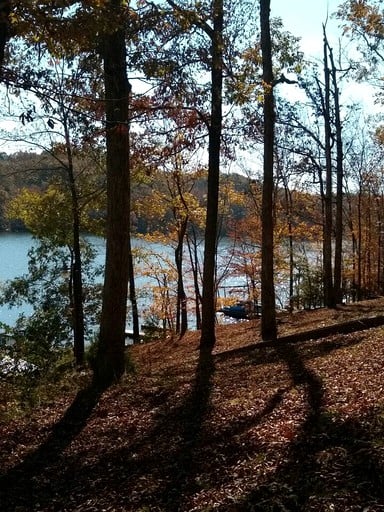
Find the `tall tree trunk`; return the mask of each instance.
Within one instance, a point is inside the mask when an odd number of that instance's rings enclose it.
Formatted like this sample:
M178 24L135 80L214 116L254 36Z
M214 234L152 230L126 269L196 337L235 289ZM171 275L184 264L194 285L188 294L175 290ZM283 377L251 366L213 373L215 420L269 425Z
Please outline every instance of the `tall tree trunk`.
M213 0L213 29L211 35L211 55L212 59L211 70L211 112L209 128L209 146L207 206L206 218L203 278L202 319L200 345L202 351L210 353L215 345L215 324L216 294L215 285L218 220L219 179L220 175L220 157L222 122L222 98L223 76L223 0Z
M286 206L286 213L288 225L288 232L289 254L289 311L292 312L294 304L293 305L294 297L294 262L293 239L293 224L292 219L293 207L292 194L289 189L289 185L288 181L284 176L284 187Z
M382 218L383 204L383 193L379 193L381 194L377 197L377 216L378 218L377 223L378 233L377 256L377 289L379 294L382 295L383 291L383 270L382 266L383 252L383 222Z
M263 340L275 340L277 336L274 278L274 236L273 207L274 179L273 167L274 163L274 137L275 119L273 85L272 55L270 25L270 0L260 0L261 49L262 53L264 97L263 111L264 115L264 152L263 175L262 220L262 243L261 254L262 258L261 279L261 308L262 312L261 323L261 335Z
M130 149L130 126L131 122L130 111L130 94L131 90L129 82L128 84L128 126L127 124L128 132L127 136L128 152L128 158L129 180L128 186L129 218L129 234L127 239L128 249L128 264L129 286L129 297L131 305L132 315L133 339L133 343L140 343L140 335L139 314L137 300L134 265L132 249L130 211L131 205L131 163L129 155Z
M82 259L81 256L80 240L79 219L75 219L73 225L73 247L74 251L73 274L73 303L74 307L73 316L74 346L74 355L77 366L82 366L84 363L84 320L83 297Z
M133 340L133 343L140 343L140 333L139 316L136 291L135 274L134 270L132 250L131 242L131 238L129 235L128 240L128 263L129 285L129 297L131 305L132 311Z
M199 274L200 276L199 267L198 243L195 230L192 225L193 241L190 235L187 236L187 242L190 260L193 278L194 287L195 303L196 330L201 330L201 310L200 312L201 296L199 282Z
M84 363L84 340L85 336L84 329L83 285L82 264L82 259L80 241L80 210L78 194L74 170L73 157L71 145L71 141L67 117L64 106L62 106L62 112L67 158L67 168L66 166L68 184L71 196L72 220L72 248L71 252L70 287L70 295L72 314L73 344L73 349L76 366L81 367Z
M104 34L103 49L106 120L107 176L107 206L106 257L99 344L99 351L95 367L95 378L105 383L110 382L121 377L125 369L124 355L125 347L125 334L129 271L130 202L129 142L128 115L130 87L126 71L126 57L125 32L123 28L122 13L123 6L121 0L110 0L106 7L106 22L110 32Z
M367 203L367 223L365 233L364 251L365 255L365 270L364 289L365 299L372 291L372 284L373 280L372 275L372 253L371 255L372 247L372 213L371 209L372 199L371 185L369 184Z
M188 328L187 297L184 286L183 267L183 257L184 243L189 222L189 208L184 196L183 187L181 181L181 162L180 162L177 154L175 154L175 166L176 172L173 172L172 176L172 180L177 191L177 197L181 202L184 208L175 207L173 212L175 221L177 225L177 245L175 249L175 263L177 271L177 300L176 323L176 333L179 333L180 338L183 337Z
M358 194L357 214L358 224L357 249L357 301L361 301L363 297L362 292L362 216L361 218L362 212L362 196L363 192L362 187L363 186L361 180L359 185L360 187Z
M356 291L357 285L356 274L357 246L357 242L355 229L354 224L352 201L356 200L354 195L353 195L347 194L348 214L348 223L352 244L351 248L352 252L352 281L350 284L351 288L350 292L351 294L352 303L356 301Z
M325 306L329 308L335 307L335 302L332 271L332 230L333 224L332 213L332 169L331 146L331 127L330 104L330 72L328 66L328 50L324 28L324 43L323 47L324 51L324 76L325 80L324 103L325 154L326 166L325 214L323 232L323 268L324 298Z
M11 0L0 0L0 78L2 75L2 68L4 60L6 43L9 37L9 17L11 10Z
M80 215L78 197L73 167L72 154L69 143L69 135L67 131L67 127L65 127L66 132L67 148L68 166L67 170L72 203L72 230L73 262L71 270L72 288L73 293L72 302L72 324L74 339L74 344L73 348L76 365L80 367L84 364L84 322L83 291L82 260L80 242Z
M184 240L189 217L185 217L182 222L178 236L178 242L175 251L175 261L177 272L177 304L176 327L176 332L179 334L180 338L184 335L188 328L187 307L187 297L185 292L183 274L183 252Z
M335 117L336 147L336 206L335 229L335 243L334 266L334 282L333 280L335 304L341 304L343 297L342 284L342 253L343 231L343 179L344 175L343 160L342 124L340 114L339 90L337 80L337 73L333 56L333 52L326 38L331 65L331 72L333 88L333 93Z

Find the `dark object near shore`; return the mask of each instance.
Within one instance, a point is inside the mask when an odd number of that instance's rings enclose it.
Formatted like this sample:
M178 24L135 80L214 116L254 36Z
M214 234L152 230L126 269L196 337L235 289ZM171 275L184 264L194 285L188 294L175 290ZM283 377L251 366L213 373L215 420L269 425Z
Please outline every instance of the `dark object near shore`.
M242 301L230 306L225 306L218 311L222 313L226 316L236 319L250 319L255 318L259 316L261 311L261 307L256 303L251 302L253 301Z

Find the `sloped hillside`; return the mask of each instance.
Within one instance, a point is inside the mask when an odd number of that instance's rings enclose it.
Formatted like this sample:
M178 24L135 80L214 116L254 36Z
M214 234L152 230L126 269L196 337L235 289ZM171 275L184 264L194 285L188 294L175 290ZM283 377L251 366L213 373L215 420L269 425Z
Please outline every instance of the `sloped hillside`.
M189 333L180 341L170 340L133 347L130 352L137 370L121 384L110 388L103 393L90 389L59 397L56 402L36 409L30 417L1 425L0 442L1 492L1 511L133 511L137 512L200 511L384 511L384 328L380 327L293 343L260 344L256 322L218 327L218 342L212 361L199 361L198 333ZM279 330L281 337L331 324L381 315L383 302L378 300L328 311L307 312L280 318Z

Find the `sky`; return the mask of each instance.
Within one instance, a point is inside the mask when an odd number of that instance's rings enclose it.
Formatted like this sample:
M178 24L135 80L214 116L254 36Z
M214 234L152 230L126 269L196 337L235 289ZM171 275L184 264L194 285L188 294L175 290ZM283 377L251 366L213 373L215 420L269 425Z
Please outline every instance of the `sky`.
M316 59L321 60L322 56L322 48L323 42L322 25L327 19L327 12L329 15L327 26L327 34L330 42L336 53L338 46L338 41L342 33L340 26L340 21L331 16L337 9L344 0L271 0L271 15L282 19L285 30L289 31L294 35L301 38L300 46L307 59ZM377 109L377 105L374 105L374 93L370 87L353 84L342 90L342 99L348 103L351 101L360 103L370 112ZM5 150L5 146L0 143L0 151ZM292 87L289 94L292 95Z
M343 0L271 0L271 16L282 18L285 29L296 36L301 37L301 46L306 55L321 55L322 51L322 25L327 19L327 11L329 14L327 25L329 35L334 43L341 33L341 29L339 29L340 21L331 17Z
M346 37L342 38L341 22L333 16L344 0L271 0L271 16L281 18L285 29L301 39L300 45L306 59L321 61L323 53L323 23L327 20L327 36L330 44L334 51L334 55L337 56L340 38L343 46L352 49L352 44ZM367 84L359 84L352 82L341 87L341 101L347 103L359 103L367 114L383 111L375 102L375 90ZM298 99L301 97L299 93Z

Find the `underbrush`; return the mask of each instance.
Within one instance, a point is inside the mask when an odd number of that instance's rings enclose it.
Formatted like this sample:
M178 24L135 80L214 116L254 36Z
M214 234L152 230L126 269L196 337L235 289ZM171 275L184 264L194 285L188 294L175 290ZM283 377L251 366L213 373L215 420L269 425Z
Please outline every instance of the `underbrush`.
M35 408L54 401L65 394L74 393L88 384L91 378L90 371L86 370L79 371L74 367L72 350L62 348L51 360L46 362L42 368L35 365L14 371L10 368L7 373L0 373L0 421L6 422L26 415ZM16 365L19 361L26 362L17 353L2 350L0 354L0 359L7 358Z

